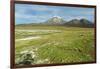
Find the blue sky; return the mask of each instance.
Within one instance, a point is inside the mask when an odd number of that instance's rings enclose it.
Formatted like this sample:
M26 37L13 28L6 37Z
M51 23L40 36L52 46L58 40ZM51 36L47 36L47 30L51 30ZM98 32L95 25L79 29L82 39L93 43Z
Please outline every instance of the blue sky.
M58 6L54 6L40 5L36 5L22 4L15 4L15 22L16 24L20 24L27 23L25 24L32 23L36 23L43 22L55 16L57 16L61 17L65 20L68 21L72 19L79 19L84 18L89 20L93 22L94 20L94 8L84 8L80 7L82 8L76 7L72 7Z

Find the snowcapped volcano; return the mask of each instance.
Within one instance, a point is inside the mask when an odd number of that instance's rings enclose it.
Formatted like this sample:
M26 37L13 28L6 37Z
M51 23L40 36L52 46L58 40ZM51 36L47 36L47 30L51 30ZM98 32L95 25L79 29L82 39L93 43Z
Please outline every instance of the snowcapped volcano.
M51 24L56 24L54 25L59 24L63 24L67 22L65 21L64 21L62 17L58 16L53 16L52 18L46 21L46 23Z
M51 18L63 18L59 16L58 16L54 16Z

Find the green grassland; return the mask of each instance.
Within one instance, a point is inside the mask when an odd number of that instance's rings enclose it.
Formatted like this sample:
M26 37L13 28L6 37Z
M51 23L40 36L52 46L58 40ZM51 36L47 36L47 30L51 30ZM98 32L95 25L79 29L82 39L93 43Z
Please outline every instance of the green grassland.
M22 64L18 62L22 60L20 53L26 51L31 52L29 51L33 52L33 57L30 64L44 64L61 63L69 63L82 62L86 62L95 61L94 48L94 29L92 28L85 28L73 27L57 26L16 26L15 29L15 41L16 55L16 59L15 57L16 64L20 64L18 65ZM28 37L39 37L41 38L33 39L27 39ZM32 56L28 55L29 57L26 59L24 60L27 61L28 59L32 59L30 57ZM26 39L25 41L24 38L26 38ZM24 58L26 58L25 56ZM23 64L25 64L24 62ZM23 40L20 40L21 39Z

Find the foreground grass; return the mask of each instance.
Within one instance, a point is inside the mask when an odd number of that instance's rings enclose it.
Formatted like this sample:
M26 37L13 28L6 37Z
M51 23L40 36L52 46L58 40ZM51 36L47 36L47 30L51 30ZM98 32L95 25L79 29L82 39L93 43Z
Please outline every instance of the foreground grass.
M85 28L71 27L55 26L42 26L24 27L24 30L38 30L36 29L41 30L58 30L58 32L44 32L46 31L39 32L41 31L37 32L31 32L25 31L27 32L23 31L24 32L20 31L17 31L18 30L23 30L23 27L19 26L20 27L16 27L16 34L15 33L16 39L16 40L21 38L38 36L42 37L39 39L33 40L35 39L31 40L27 40L17 41L15 42L16 50L16 62L19 57L19 53L27 50L28 51L33 51L35 54L34 60L32 64L43 64L47 63L45 64L58 63L68 63L81 62L85 62L94 61L94 32L93 28Z

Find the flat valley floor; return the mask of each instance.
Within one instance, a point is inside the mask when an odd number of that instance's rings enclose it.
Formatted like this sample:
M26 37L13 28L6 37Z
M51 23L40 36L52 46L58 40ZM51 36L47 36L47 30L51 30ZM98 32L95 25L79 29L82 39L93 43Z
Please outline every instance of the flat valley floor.
M94 41L95 43L94 32L94 28L85 28L73 27L57 26L36 26L18 25L20 26L15 26L15 61L17 65L21 65L30 64L34 65L35 64L44 64L67 63L71 63L86 62L90 62L95 61L95 48Z

